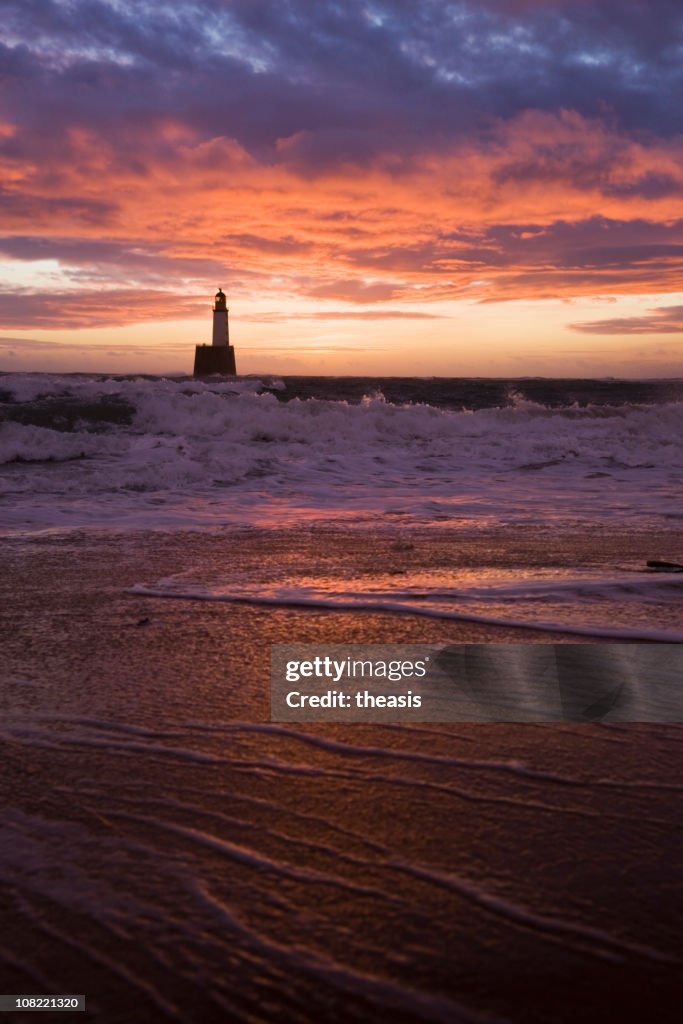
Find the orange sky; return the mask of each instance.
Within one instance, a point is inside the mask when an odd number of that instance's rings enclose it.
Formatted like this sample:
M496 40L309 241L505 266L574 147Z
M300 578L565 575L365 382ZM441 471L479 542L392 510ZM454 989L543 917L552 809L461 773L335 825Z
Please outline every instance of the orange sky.
M4 54L13 60L3 93L0 156L3 209L0 249L0 368L189 372L195 343L210 339L210 302L219 284L227 291L240 372L486 375L679 375L683 324L683 138L660 95L666 87L661 54L666 38L641 39L643 28L604 0L586 22L585 4L463 4L470 21L444 22L449 5L432 1L415 24L401 3L350 5L345 16L295 3L295 22L266 2L253 6L223 3L211 39L240 37L243 49L220 57L209 73L201 60L207 27L182 51L175 22L147 26L160 49L153 60L129 4L118 6L118 21L105 3L78 2L71 23L63 10L36 36L28 9L10 2ZM568 35L554 37L550 12L573 17ZM612 30L610 51L594 24L597 9ZM536 54L537 90L529 87L528 53ZM302 26L308 27L310 52L296 42ZM380 52L379 66L352 63ZM454 34L452 51L442 45L446 27Z

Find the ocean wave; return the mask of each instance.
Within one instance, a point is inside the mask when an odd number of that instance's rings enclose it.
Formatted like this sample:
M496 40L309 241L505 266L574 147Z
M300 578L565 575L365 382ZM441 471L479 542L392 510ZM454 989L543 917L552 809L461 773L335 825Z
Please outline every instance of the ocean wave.
M570 522L626 514L631 520L679 516L680 483L683 472L683 401L613 405L601 403L546 405L512 392L500 407L449 409L426 403L393 404L378 390L355 402L312 397L287 400L281 382L249 380L209 382L155 378L101 378L8 374L0 380L0 463L5 465L0 495L18 510L13 525L26 520L43 525L84 525L84 507L90 524L132 518L140 525L157 526L171 510L173 522L249 522L261 525L320 517L402 516L421 522L528 522L543 516Z
M231 593L214 593L207 589L191 588L171 588L136 584L129 592L140 596L211 602L236 603L282 607L321 609L343 612L365 612L415 616L553 633L589 637L665 643L683 643L683 630L669 628L655 629L641 622L617 624L608 622L613 609L604 610L605 622L588 620L588 614L596 615L594 607L577 604L584 621L567 618L548 618L548 608L541 614L521 608L516 614L501 612L479 612L454 604L448 606L437 598L428 603L414 600L411 596L398 593L391 597L383 594L375 595L370 593L333 595L322 592L317 593L306 587L296 588L292 587L269 593L241 590Z

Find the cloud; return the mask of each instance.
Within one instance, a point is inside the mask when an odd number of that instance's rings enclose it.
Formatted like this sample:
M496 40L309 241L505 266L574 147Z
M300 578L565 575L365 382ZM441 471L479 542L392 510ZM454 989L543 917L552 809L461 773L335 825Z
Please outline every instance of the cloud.
M100 129L104 114L109 131L152 123L171 113L204 138L217 135L233 138L252 153L276 145L279 139L299 139L312 147L307 155L297 151L297 159L328 162L331 154L361 157L372 143L383 152L389 139L412 148L418 140L470 129L479 118L508 117L531 106L553 111L564 106L592 118L608 107L611 117L626 127L668 133L679 130L676 110L668 99L682 75L677 50L682 38L682 15L676 0L625 3L619 1L526 3L425 0L417 7L402 0L311 4L301 0L180 0L171 5L151 0L139 2L3 0L5 65L11 105L56 138L55 114L64 108L82 127Z
M281 345L277 346L249 345L248 350L250 355L254 354L261 355L267 353L271 353L280 357L284 355L288 356L294 353L298 354L317 355L322 352L350 352L359 353L392 351L388 348L374 345L369 350L367 342L360 344L350 344L344 343L312 341L309 345L293 346L288 344L285 351Z
M165 247L173 248L174 242L161 240L147 244L143 240L125 241L103 240L99 237L25 236L8 235L0 238L0 257L28 262L50 260L57 261L67 274L83 283L87 280L137 284L158 285L165 281L204 281L209 275L217 279L225 274L226 268L222 262L199 254L192 256L173 255L164 251Z
M369 282L351 279L332 280L302 289L309 298L333 299L359 303L374 303L389 300L403 292L400 284L385 282Z
M3 102L0 112L1 254L20 261L57 260L66 285L46 299L20 289L0 296L3 326L77 327L105 322L94 285L107 292L106 322L129 323L165 315L192 316L198 294L222 282L237 299L303 296L356 306L469 298L491 301L641 290L661 293L681 289L683 141L675 97L683 86L683 11L678 0L480 0L453 4L437 0L351 0L343 4L272 0L116 0L4 0L0 38Z
M406 319L410 320L441 319L450 319L447 315L418 311L409 311L387 308L376 310L342 310L309 312L305 311L290 314L275 312L267 312L247 315L240 318L245 322L270 323L309 321L372 320L387 320Z
M76 341L70 343L62 342L53 342L42 339L6 336L0 336L0 350L4 352L18 348L32 352L40 352L46 350L54 351L58 348L65 351L70 351L81 349L83 346Z
M570 324L571 329L582 333L608 335L667 334L683 334L683 306L679 305L675 306L657 307L648 310L648 315L624 318L616 318L587 322Z
M155 350L155 346L148 343L141 345L127 344L114 348L109 344L100 344L89 342L85 344L76 337L73 341L55 341L26 337L0 336L0 356L4 357L24 359L34 357L38 360L45 360L49 363L51 357L65 355L70 358L77 354L80 358L104 355L120 358L129 358L135 356L151 357ZM187 360L189 345L185 342L164 343L162 355L177 354Z
M36 327L79 329L84 327L117 326L144 320L173 320L200 316L206 313L207 303L196 298L158 291L145 293L132 290L105 290L101 291L27 293L0 292L0 329L26 329Z

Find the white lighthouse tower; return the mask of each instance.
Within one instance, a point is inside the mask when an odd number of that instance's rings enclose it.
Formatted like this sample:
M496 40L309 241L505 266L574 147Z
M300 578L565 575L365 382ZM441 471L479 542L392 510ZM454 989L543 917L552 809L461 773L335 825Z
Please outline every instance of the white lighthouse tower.
M220 287L216 295L213 310L213 333L212 342L213 346L229 346L229 332L227 298Z
M226 296L220 286L215 297L213 312L212 345L197 345L195 352L194 376L207 376L217 374L227 376L236 375L236 364L234 347L230 345L229 338L228 310Z

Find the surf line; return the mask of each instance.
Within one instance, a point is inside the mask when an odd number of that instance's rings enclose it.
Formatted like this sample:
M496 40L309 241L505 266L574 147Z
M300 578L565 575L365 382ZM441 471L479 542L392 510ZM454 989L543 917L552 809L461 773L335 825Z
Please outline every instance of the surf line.
M146 597L168 599L299 608L313 608L334 611L360 611L421 616L431 618L475 623L543 632L658 643L683 643L683 632L660 630L644 630L628 627L621 628L596 626L564 625L556 623L536 622L499 618L471 613L418 607L397 602L359 601L338 600L330 601L316 598L237 594L207 594L193 591L173 592L147 587L141 584L134 584L126 593Z

